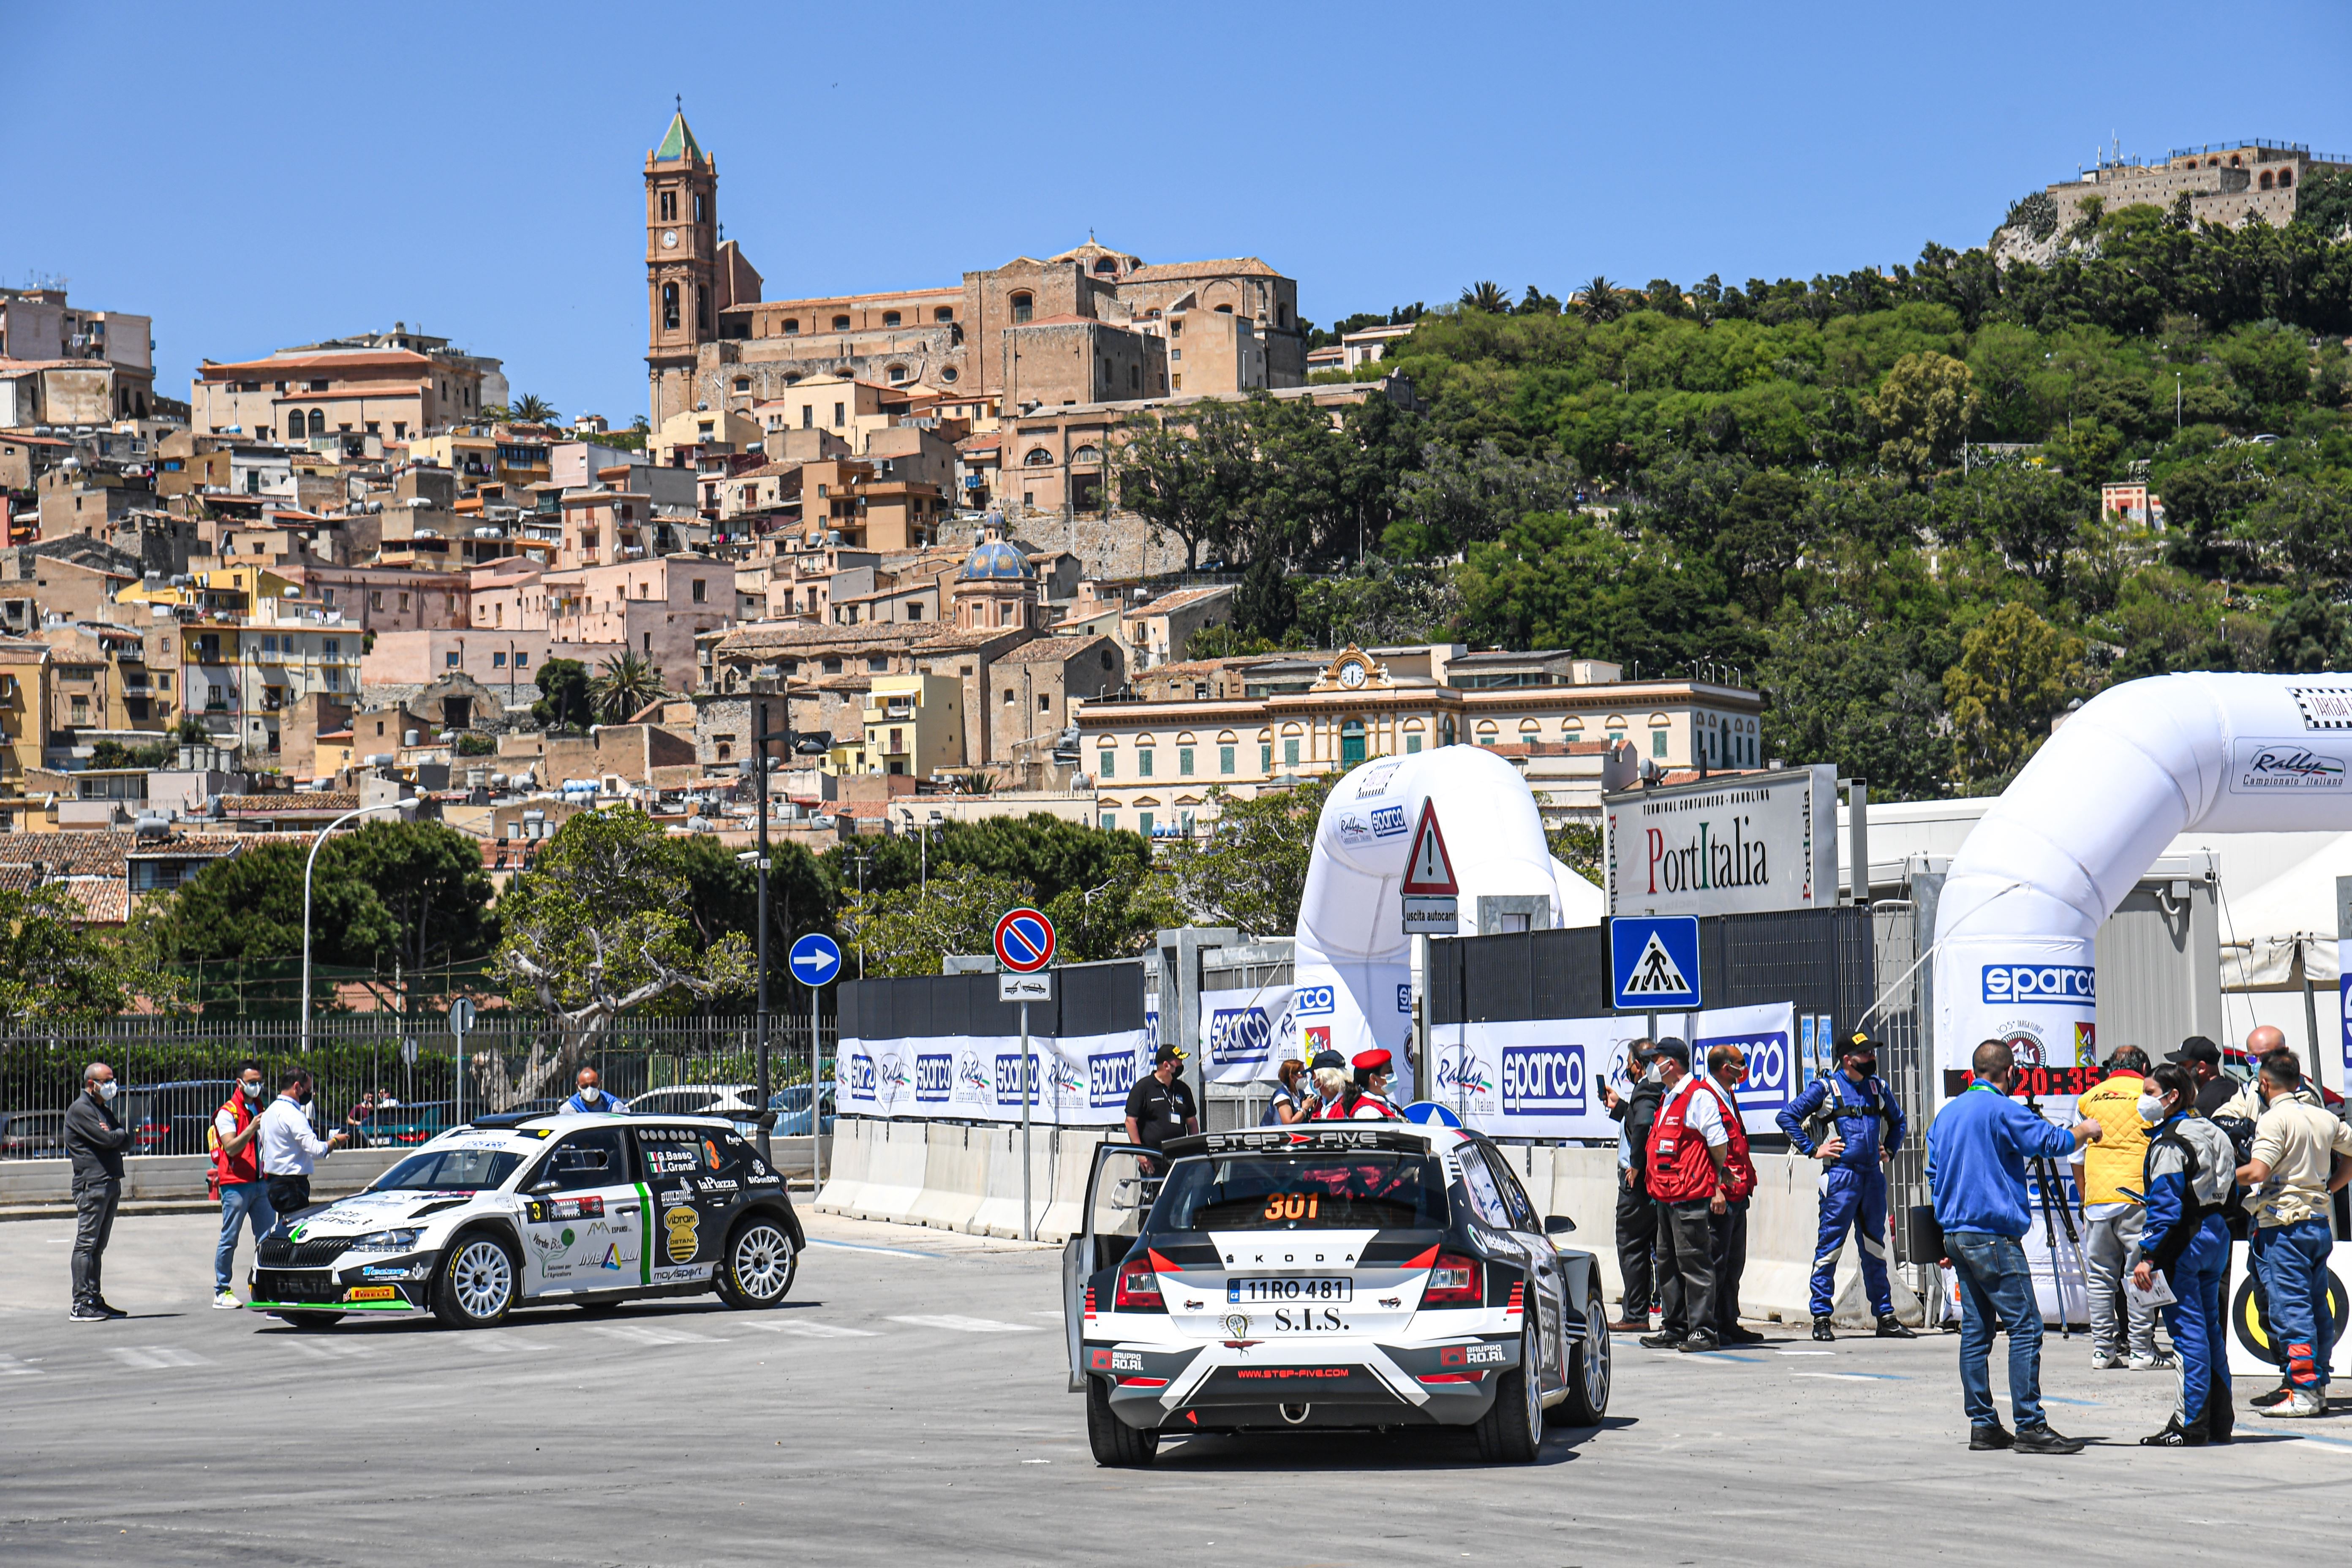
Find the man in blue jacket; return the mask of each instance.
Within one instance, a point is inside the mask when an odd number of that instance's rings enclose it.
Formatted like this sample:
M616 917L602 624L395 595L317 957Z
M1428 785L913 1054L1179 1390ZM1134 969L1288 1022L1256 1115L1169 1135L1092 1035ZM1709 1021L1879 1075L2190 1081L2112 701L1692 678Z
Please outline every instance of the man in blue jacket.
M1885 1257L1887 1185L1884 1163L1901 1148L1906 1129L1903 1111L1886 1085L1875 1076L1877 1041L1859 1030L1839 1047L1839 1069L1814 1080L1775 1120L1798 1152L1822 1160L1824 1169L1819 1184L1819 1226L1811 1289L1813 1340L1832 1341L1835 1268L1849 1228L1855 1230L1862 1274L1882 1338L1916 1337L1894 1315Z
M2101 1123L2086 1120L2063 1130L2010 1097L2018 1077L2011 1047L2000 1040L1986 1040L1972 1054L1973 1079L1968 1089L1937 1114L1928 1131L1928 1171L1937 1221L1944 1235L1946 1263L1956 1275L1963 1312L1958 1364L1973 1450L2011 1448L2023 1453L2063 1454L2080 1451L2084 1440L2059 1436L2047 1423L2038 1392L2042 1320L2021 1242L2029 1223L2024 1161L2032 1157L2063 1157L2103 1134ZM2010 1342L2009 1381L2015 1432L2001 1427L1993 1404L1989 1372L1990 1341L1997 1325L2006 1330Z

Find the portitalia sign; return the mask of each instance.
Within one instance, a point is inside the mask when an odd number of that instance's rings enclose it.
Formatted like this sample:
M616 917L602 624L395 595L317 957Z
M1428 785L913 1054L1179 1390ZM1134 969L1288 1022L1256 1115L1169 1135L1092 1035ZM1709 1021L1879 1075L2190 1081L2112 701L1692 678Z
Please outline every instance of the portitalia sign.
M1611 915L1727 913L1800 909L1835 904L1838 896L1835 767L1821 764L1767 773L1729 775L1696 784L1628 792L1604 797L1606 888Z

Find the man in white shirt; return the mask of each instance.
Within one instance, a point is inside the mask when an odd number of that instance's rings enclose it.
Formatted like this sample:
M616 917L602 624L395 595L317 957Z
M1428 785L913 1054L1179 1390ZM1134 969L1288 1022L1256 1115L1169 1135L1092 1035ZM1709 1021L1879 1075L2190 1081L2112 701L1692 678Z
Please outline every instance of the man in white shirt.
M310 1181L317 1160L350 1140L350 1128L356 1128L372 1107L372 1097L363 1098L354 1108L345 1126L321 1141L313 1131L305 1109L315 1096L310 1073L297 1067L283 1073L279 1095L262 1114L259 1124L260 1162L271 1207L278 1216L290 1216L310 1206Z

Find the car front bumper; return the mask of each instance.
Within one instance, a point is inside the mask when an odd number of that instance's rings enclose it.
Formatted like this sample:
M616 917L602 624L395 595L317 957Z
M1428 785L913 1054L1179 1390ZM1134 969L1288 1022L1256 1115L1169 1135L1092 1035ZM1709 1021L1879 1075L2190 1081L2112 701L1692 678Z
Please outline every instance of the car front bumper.
M388 1258L367 1256L363 1261L345 1261L330 1268L298 1268L256 1265L250 1276L253 1309L317 1311L408 1311L426 1309L434 1262L429 1257Z

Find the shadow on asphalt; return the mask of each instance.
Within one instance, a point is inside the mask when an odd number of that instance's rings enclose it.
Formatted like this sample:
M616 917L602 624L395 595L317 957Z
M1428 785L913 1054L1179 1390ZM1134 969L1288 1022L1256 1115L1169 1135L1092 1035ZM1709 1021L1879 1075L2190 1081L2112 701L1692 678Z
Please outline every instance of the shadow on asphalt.
M1181 1437L1164 1432L1156 1467L1205 1471L1279 1469L1300 1472L1348 1472L1371 1468L1435 1470L1502 1468L1480 1457L1470 1427L1419 1427L1385 1433L1368 1433L1322 1429ZM1638 1418L1611 1415L1593 1427L1548 1426L1535 1466L1560 1465L1575 1459L1582 1444L1601 1434L1635 1426ZM1314 1449L1301 1452L1301 1436L1312 1438Z
M500 1329L615 1321L684 1319L734 1315L739 1310L714 1300L684 1301L644 1300L608 1305L551 1304L520 1309L497 1326ZM257 1331L262 1334L362 1334L377 1337L482 1331L450 1329L426 1311L390 1318L353 1312L334 1324L295 1324L258 1313L265 1322ZM772 1313L823 1308L823 1299L788 1300L761 1310ZM147 1314L157 1318L181 1314Z

